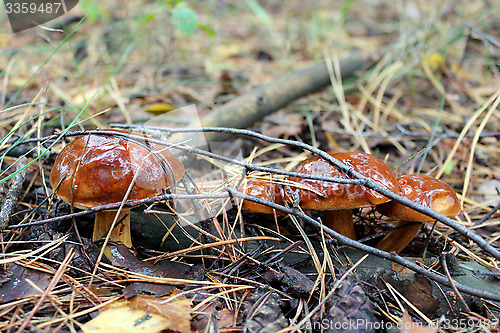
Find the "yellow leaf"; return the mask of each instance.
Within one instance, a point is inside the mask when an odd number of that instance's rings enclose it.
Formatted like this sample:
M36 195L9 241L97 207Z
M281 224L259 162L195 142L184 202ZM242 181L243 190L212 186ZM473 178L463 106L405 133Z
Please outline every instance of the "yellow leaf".
M99 332L114 333L135 333L144 332L159 333L164 331L184 333L191 332L191 302L183 297L176 297L172 301L168 301L169 297L159 298L141 295L133 297L129 300L120 300L103 309L97 317L82 326L83 333L95 333Z
M438 53L433 53L424 57L423 62L427 64L434 71L439 69L444 65L445 61L445 57L442 55Z
M237 44L222 44L224 45L220 45L215 48L215 54L220 57L223 58L227 58L231 57L236 56L241 52L240 46Z
M145 111L152 113L159 114L166 113L176 109L172 104L166 103L155 103L157 104L152 104L145 107Z

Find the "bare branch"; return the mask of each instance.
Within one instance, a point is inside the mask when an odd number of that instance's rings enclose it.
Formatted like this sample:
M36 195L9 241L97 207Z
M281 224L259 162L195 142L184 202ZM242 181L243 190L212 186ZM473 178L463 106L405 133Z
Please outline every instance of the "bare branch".
M221 132L249 136L254 137L272 143L279 143L304 149L318 155L336 167L345 174L354 179L347 179L324 177L320 177L299 173L289 172L273 168L258 166L240 161L224 156L196 148L189 147L183 144L170 143L160 140L149 138L150 142L168 147L172 147L189 153L202 155L244 167L248 170L253 170L304 178L348 184L353 184L362 185L377 192L410 208L420 212L437 220L448 226L473 241L481 248L498 260L500 260L500 251L491 245L484 239L474 232L461 225L452 219L436 212L429 208L423 206L393 192L379 185L372 179L364 176L329 155L325 152L305 143L271 137L248 130L230 128L214 127L188 128L169 128L147 127L150 129L155 129L164 131L168 133L183 132ZM109 131L96 131L88 131L68 132L65 136L72 136L89 134L93 134L109 136L119 136L134 140L144 140L144 137L125 133ZM51 137L57 139L57 134Z
M340 243L380 257L397 263L446 286L451 287L453 286L446 277L430 271L429 270L407 260L394 252L389 253L348 238L323 225L319 222L297 209L290 208L247 195L237 191L229 187L224 188L234 197L259 203L298 217L320 229L335 239ZM500 301L500 293L492 293L485 290L476 289L459 283L454 283L455 287L462 292L487 299Z

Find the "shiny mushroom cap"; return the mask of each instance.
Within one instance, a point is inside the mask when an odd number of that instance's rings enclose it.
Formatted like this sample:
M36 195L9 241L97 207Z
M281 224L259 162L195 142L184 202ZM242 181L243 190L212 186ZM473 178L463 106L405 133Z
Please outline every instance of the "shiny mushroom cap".
M149 143L145 135L143 140L135 140L117 136L91 134L78 137L69 143L60 153L56 159L50 175L50 183L56 194L64 200L76 206L88 208L105 204L118 203L124 199L130 185L133 181L132 187L127 199L132 200L145 198L161 194L162 190L167 188L181 179L185 171L181 162L166 148ZM115 132L144 136L136 133L120 131Z
M377 192L360 185L343 184L293 177L288 177L289 181L299 183L302 187L298 187L290 185L293 191L298 192L300 199L300 205L304 208L318 210L328 210L349 209L377 205L389 201L389 199ZM399 193L399 187L395 177L385 163L374 156L366 153L354 152L329 152L328 154L363 175L372 179L380 185L395 193ZM303 161L292 170L296 172L319 176L349 179L349 177L344 174L333 165L319 156L315 155ZM285 200L292 202L291 196L286 195ZM318 195L314 192L320 192L323 196ZM310 187L313 191L306 189Z
M441 214L449 217L453 217L459 214L461 209L460 203L453 188L449 185L441 181L430 176L418 174L406 175L396 178L401 188L401 195L410 200L421 205L429 208ZM395 201L391 201L376 207L377 209L383 215L406 221L425 222L431 222L435 219L409 208Z
M256 197L270 202L278 204L283 205L283 200L280 191L279 186L275 183L270 181L266 181L261 179L245 179L240 186L239 191L250 196ZM273 214L274 209L270 207L247 200L243 200L242 208L248 210L259 213L269 214ZM284 215L284 213L276 210L277 215Z

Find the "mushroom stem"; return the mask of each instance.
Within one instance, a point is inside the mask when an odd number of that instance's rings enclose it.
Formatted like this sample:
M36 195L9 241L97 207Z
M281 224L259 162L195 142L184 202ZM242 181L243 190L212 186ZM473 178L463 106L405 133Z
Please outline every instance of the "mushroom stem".
M398 227L406 226L406 227L392 231L387 235L377 244L376 248L388 252L394 251L399 254L413 239L417 235L422 223L417 223L408 225L412 221L400 221L395 225Z
M126 246L130 248L132 245L130 229L130 209L122 209L119 215L116 223L110 235L109 240L117 242L122 242ZM101 211L96 213L95 222L93 233L93 241L105 238L111 227L117 213L117 211Z
M325 210L323 220L324 225L328 227L342 235L354 240L356 239L356 236L354 228L354 224L352 214L352 209L342 209L338 210Z

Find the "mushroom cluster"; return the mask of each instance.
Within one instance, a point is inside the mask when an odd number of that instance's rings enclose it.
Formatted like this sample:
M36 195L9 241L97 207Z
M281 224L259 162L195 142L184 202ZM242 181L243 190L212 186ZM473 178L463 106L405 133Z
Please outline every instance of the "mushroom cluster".
M239 189L243 193L275 203L292 203L298 199L300 207L307 209L324 211L323 220L324 225L341 234L352 239L356 239L352 213L353 209L371 206L375 206L378 212L386 216L397 219L396 230L392 231L378 243L376 247L387 252L393 251L400 253L411 241L415 237L423 222L432 222L432 218L391 200L377 192L361 185L345 184L295 177L287 177L288 191L283 190L283 199L280 194L279 186L274 183L257 180L246 180ZM455 192L451 186L435 178L425 175L407 175L396 178L384 162L370 154L354 152L329 152L328 154L364 176L372 179L381 186L412 201L422 205L448 217L455 217L460 211L460 204ZM305 174L326 177L348 179L346 175L329 162L319 156L315 155L306 159L297 165L292 171ZM272 208L244 200L243 208L257 212L269 214L274 213Z
M388 198L375 191L361 185L344 184L294 177L289 177L290 185L293 195L285 194L285 201L293 202L294 196L298 196L302 208L324 211L323 221L324 225L343 235L352 239L356 239L352 214L353 209L381 204L390 201ZM385 163L374 156L366 153L352 152L329 152L328 154L364 176L371 178L380 185L395 193L399 193L399 186L389 167ZM306 159L296 166L292 171L318 176L348 179L346 175L333 165L319 156L315 155Z
M185 171L181 162L166 148L151 143L147 136L125 131L116 131L102 134L91 134L77 137L65 147L57 157L50 175L50 182L55 194L75 207L88 208L109 204L116 204L155 196L172 186L183 177ZM240 192L278 204L294 203L298 198L301 208L324 211L323 222L326 226L351 239L356 239L352 214L353 209L375 205L381 214L398 219L398 228L387 235L377 246L380 250L401 252L417 234L422 222L434 221L433 219L396 202L365 186L353 184L345 184L288 176L286 192L272 180L246 179L240 187ZM452 187L427 175L408 175L396 178L384 162L370 154L355 152L329 152L328 154L364 176L372 179L381 186L446 216L456 216L460 211L460 204ZM93 240L98 240L110 232L110 240L120 242L128 247L132 246L130 231L130 205L123 205L118 216L116 210L100 211L96 213ZM315 155L304 160L294 168L293 172L325 177L349 179L344 173L323 158ZM244 200L242 208L262 213L284 215L266 206ZM133 134L143 138L136 140L128 139L119 133Z
M89 208L109 204L116 204L124 201L142 199L158 195L181 179L184 173L184 168L182 164L168 149L148 142L148 137L136 133L121 131L113 131L142 137L145 139L133 140L120 136L113 136L112 131L105 135L91 134L78 137L65 146L56 159L50 174L50 182L55 194L71 205L80 208ZM116 218L116 223L110 234L110 240L121 242L128 247L132 246L130 231L130 207L123 206L118 217L116 209L96 212L93 236L94 241L106 236Z

